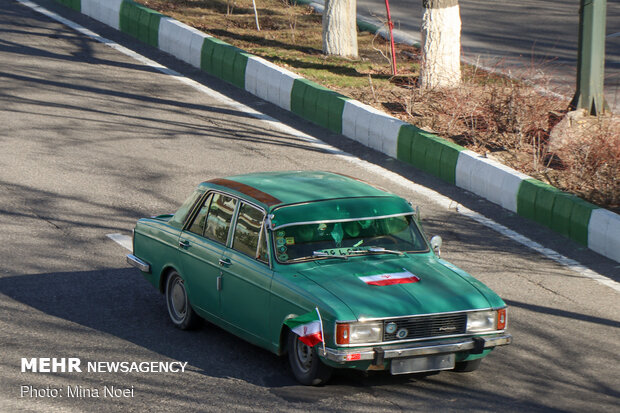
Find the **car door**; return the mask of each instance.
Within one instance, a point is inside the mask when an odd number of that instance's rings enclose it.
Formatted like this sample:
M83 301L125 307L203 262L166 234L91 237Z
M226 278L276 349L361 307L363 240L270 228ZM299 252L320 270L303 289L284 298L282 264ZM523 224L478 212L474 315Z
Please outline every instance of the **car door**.
M252 341L265 342L268 330L270 291L272 277L273 273L269 264L269 255L267 251L267 242L264 229L264 213L261 209L241 200L232 236L231 248L226 250L222 259L222 288L220 292L222 318L236 327L253 336L247 338Z
M208 194L179 238L179 248L181 252L182 271L186 281L189 300L197 311L215 316L220 316L220 293L219 295L221 268L220 259L224 254L237 201L235 198L218 192L213 192Z

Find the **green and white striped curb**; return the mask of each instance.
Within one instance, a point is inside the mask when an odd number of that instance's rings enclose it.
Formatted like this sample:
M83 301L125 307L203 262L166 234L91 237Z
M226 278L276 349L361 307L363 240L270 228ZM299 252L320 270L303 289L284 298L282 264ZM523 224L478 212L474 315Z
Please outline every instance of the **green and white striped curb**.
M129 0L55 0L130 35L141 41L158 48L192 65L317 124L412 165L459 187L472 192L513 212L542 224L579 243L620 263L620 215L596 206L441 138L373 108L328 89L175 20Z
M297 79L303 79L299 75L289 72L274 64L258 57L250 56L247 63L245 75L245 90L288 111L291 111L291 95L294 84Z
M160 49L196 67L201 67L202 49L205 39L212 37L198 30L183 24L178 21L168 17L161 18L159 29L158 44Z
M81 12L102 22L116 29L120 29L119 24L120 7L121 7L122 0L110 0L106 1L92 0L82 0L81 5Z

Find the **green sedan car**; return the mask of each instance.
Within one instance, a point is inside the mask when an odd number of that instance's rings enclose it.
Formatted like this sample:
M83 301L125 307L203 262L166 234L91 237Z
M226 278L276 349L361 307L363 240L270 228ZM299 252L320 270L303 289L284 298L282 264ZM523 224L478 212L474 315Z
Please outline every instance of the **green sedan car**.
M509 344L512 338L507 332L507 307L500 297L475 278L439 257L440 237L428 241L422 231L417 213L405 199L355 179L328 172L289 171L250 174L210 180L201 184L174 214L140 219L134 229L133 252L126 257L164 295L172 324L181 329L193 329L202 318L252 343L280 355L287 354L293 374L302 384L317 385L327 382L334 368L389 371L392 375L446 370L473 371L494 347Z

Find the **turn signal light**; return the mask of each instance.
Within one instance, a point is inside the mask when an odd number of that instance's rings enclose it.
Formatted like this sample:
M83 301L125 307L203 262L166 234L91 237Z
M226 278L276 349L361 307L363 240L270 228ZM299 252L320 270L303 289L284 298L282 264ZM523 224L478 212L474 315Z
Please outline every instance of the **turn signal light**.
M507 322L507 309L505 308L497 311L497 330L503 330L506 328Z
M336 343L339 344L349 344L350 336L350 329L349 324L343 323L339 324L337 324L336 329Z

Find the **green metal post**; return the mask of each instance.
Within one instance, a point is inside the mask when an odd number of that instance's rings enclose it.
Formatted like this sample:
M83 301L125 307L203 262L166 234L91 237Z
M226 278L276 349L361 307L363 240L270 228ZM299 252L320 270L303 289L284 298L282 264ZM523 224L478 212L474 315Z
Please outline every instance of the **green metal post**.
M604 112L609 109L603 95L604 77L606 9L606 0L581 0L580 9L577 79L577 85L576 92L570 105L572 109L585 109L593 116Z

